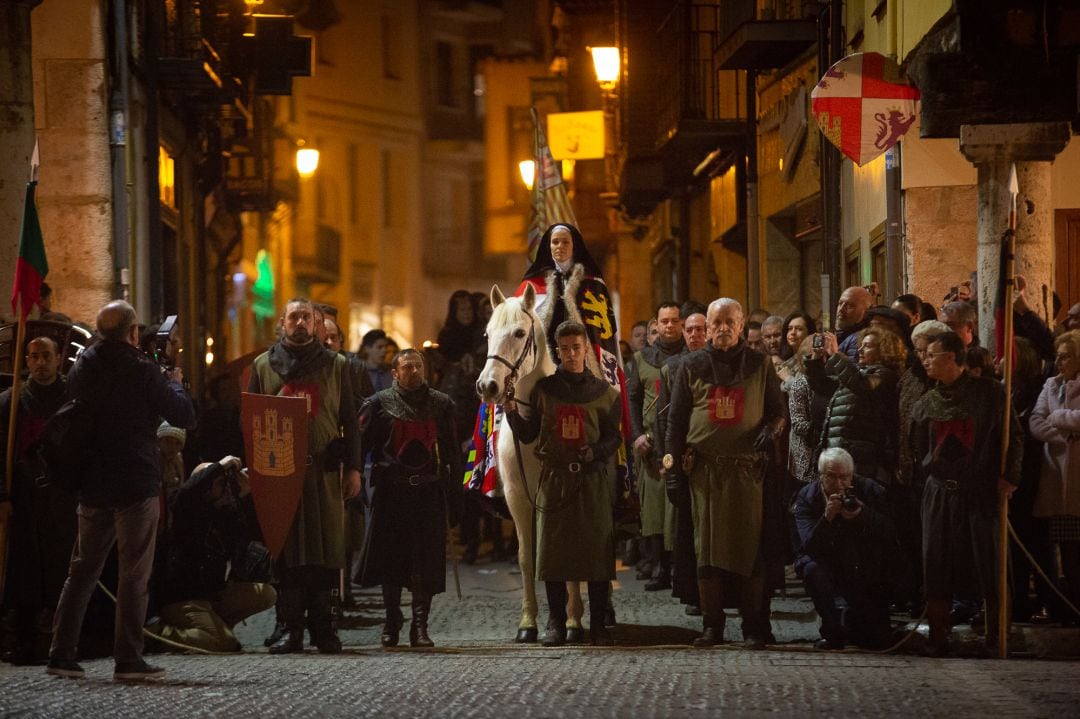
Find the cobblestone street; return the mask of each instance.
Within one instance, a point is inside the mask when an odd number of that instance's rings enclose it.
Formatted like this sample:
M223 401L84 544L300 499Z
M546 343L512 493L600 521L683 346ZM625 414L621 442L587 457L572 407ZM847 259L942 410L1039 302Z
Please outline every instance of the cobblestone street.
M511 644L519 610L518 576L512 564L480 562L461 567L462 601L457 600L448 577L449 592L435 599L431 628L436 650L379 649L380 605L375 592L360 593L358 610L346 612L342 637L347 649L342 655L267 656L261 642L272 627L273 613L262 614L236 629L246 653L236 656L154 655L151 660L169 670L165 683L130 686L113 684L111 658L84 662L88 677L81 682L47 677L42 667L3 667L0 712L3 716L101 717L238 716L495 716L534 717L579 716L710 716L724 714L944 716L951 715L1070 716L1080 701L1080 661L930 659L915 655L816 652L817 621L808 598L791 582L788 597L773 600L774 629L779 644L763 652L745 652L734 645L699 651L686 646L701 624L663 593L645 593L631 570L620 566L615 596L619 622L616 648L565 647L556 649ZM737 618L729 618L728 638L739 639Z

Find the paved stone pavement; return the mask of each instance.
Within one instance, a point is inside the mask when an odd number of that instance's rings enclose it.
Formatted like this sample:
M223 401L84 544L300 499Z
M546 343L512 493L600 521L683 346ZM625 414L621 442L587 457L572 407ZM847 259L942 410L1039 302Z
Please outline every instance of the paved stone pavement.
M268 656L260 643L274 622L269 612L236 629L246 653L232 656L155 655L150 658L170 672L165 683L114 685L110 658L84 662L88 675L82 682L48 677L41 667L0 667L0 715L74 717L130 716L145 719L176 716L293 717L378 716L515 717L607 716L830 715L940 716L994 713L1001 716L1076 716L1080 700L1080 661L930 659L915 655L814 652L818 623L808 600L792 582L788 597L773 599L773 618L778 644L766 651L752 652L726 646L704 651L686 647L701 623L663 593L645 593L630 570L620 567L615 597L619 621L614 648L568 647L555 649L511 644L519 610L518 577L509 563L461 566L462 601L457 601L450 576L448 593L435 598L430 632L438 645L435 650L379 649L380 602L374 591L359 594L359 609L345 613L344 655ZM738 640L737 619L732 618L728 635Z

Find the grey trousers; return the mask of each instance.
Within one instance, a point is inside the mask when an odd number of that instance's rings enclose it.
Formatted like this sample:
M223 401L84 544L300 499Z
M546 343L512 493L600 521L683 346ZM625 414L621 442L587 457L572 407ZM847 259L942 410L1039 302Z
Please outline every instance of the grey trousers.
M160 506L160 499L155 496L122 508L97 508L78 505L78 537L72 554L69 570L54 617L50 658L61 660L75 660L78 642L87 606L113 544L117 544L119 565L114 643L114 658L117 663L138 661L142 658L143 642L142 632L148 601L148 583L152 570Z

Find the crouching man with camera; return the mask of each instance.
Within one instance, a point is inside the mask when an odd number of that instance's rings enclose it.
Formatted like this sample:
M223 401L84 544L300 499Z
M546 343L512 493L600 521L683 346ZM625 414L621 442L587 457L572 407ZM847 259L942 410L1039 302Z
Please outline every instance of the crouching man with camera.
M889 566L894 559L895 533L891 522L880 509L884 500L884 488L872 480L855 476L852 456L842 448L828 448L821 452L818 463L819 481L807 484L796 494L793 509L797 534L795 572L803 581L821 619L819 649L842 649L849 643L868 648L881 648L888 642L890 628L888 609L890 601Z
M149 630L165 639L206 650L222 652L239 651L241 647L232 631L233 626L248 617L274 606L277 594L270 584L270 555L261 541L248 483L238 458L227 456L218 462L200 464L172 496L171 508L174 519L170 530L169 553L166 564L166 586L160 622L150 623Z

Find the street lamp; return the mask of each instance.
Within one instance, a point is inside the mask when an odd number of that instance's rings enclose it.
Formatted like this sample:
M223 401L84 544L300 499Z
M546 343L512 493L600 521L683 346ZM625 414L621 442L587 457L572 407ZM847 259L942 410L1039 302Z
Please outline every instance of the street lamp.
M611 92L618 82L620 69L620 53L618 47L590 47L596 76L602 90L606 92Z
M295 162L298 173L301 178L310 178L314 174L318 167L320 154L317 149L306 147L303 140L298 140Z
M518 163L519 172L523 183L530 192L532 191L535 179L535 171L536 169L534 160L524 160Z

